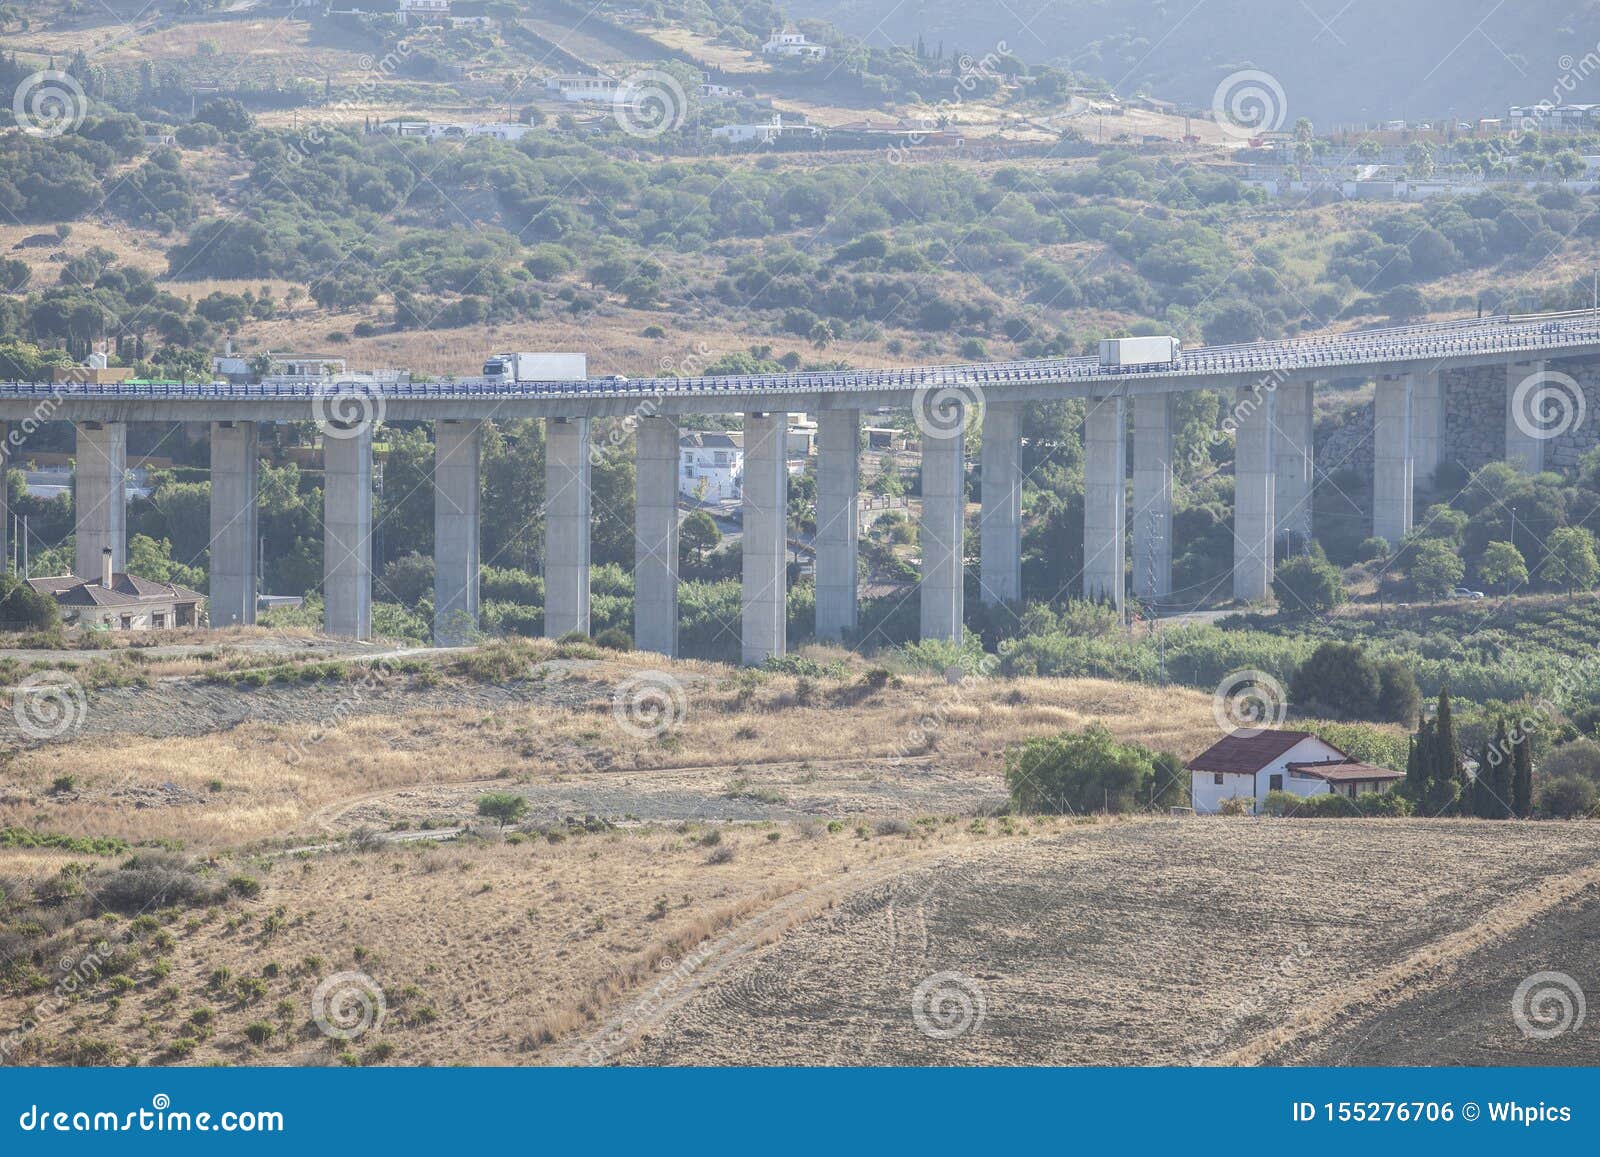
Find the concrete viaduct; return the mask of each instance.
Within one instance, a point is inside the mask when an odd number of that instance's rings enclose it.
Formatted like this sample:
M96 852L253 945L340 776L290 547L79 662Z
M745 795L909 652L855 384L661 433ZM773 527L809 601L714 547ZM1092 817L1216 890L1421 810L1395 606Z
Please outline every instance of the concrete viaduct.
M998 604L1021 598L1020 440L1025 402L1087 398L1084 595L1123 602L1127 524L1132 521L1135 594L1156 599L1170 591L1173 469L1172 398L1181 391L1211 389L1235 399L1229 420L1236 432L1235 597L1250 601L1268 595L1280 536L1311 533L1312 395L1318 381L1365 376L1375 380L1375 534L1396 543L1412 526L1414 478L1429 476L1440 463L1447 398L1441 375L1464 368L1503 366L1506 380L1505 458L1542 468L1548 362L1600 355L1600 315L1585 312L1479 319L1185 351L1172 364L1118 369L1086 357L909 369L636 380L320 384L284 378L253 385L0 384L0 420L11 424L8 448L32 422L73 421L77 438L77 574L98 575L106 548L120 571L125 558L125 432L130 421L211 423L211 613L214 624L255 621L257 422L317 419L325 431L325 628L331 634L365 639L371 632L372 432L378 418L435 422L436 640L459 641L478 621L479 447L482 422L532 416L547 421L545 628L551 638L589 630L590 424L595 418L635 418L637 455L635 646L672 656L677 650L678 415L741 413L744 427L742 656L751 665L785 653L787 485L785 438L788 411L812 412L819 425L815 628L819 639L840 639L856 626L858 436L863 409L914 406L923 437L921 629L925 638L959 639L963 618L964 438L969 411L982 407L980 568L983 599ZM1132 518L1127 507L1127 421L1132 410Z

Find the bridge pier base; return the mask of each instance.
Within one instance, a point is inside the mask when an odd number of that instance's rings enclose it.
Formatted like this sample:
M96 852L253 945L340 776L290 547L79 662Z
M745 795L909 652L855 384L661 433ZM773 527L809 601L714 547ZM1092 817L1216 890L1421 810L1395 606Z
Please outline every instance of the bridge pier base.
M545 637L557 640L570 634L589 635L591 626L590 573L591 528L590 425L589 418L552 418L546 420L546 481L544 562L545 590Z
M1120 610L1125 604L1126 484L1126 402L1122 396L1089 399L1084 428L1084 466L1085 488L1083 589L1085 598L1111 601Z
M979 516L981 601L989 606L1021 602L1021 507L1020 430L1023 408L1019 403L991 402L984 407L980 461L981 503Z
M675 419L643 415L637 422L635 582L634 645L638 650L673 656L677 655L679 551L678 475L679 467L679 429Z
M856 629L858 619L859 473L860 410L820 410L816 415L818 438L815 561L816 587L815 632L818 640L840 642Z
M433 637L436 646L459 646L470 642L478 629L480 598L480 465L482 426L480 421L440 421L435 424L434 519L435 601Z
M372 443L370 422L345 429L327 426L323 439L324 471L324 629L328 635L364 640L371 638Z
M1412 447L1414 483L1419 480L1430 486L1434 475L1443 460L1445 449L1446 410L1440 371L1429 371L1412 374Z
M1133 590L1138 597L1155 599L1171 594L1173 490L1173 408L1176 397L1170 393L1137 396L1133 404L1134 437L1133 454L1134 511L1133 516Z
M1385 539L1392 549L1398 547L1413 525L1414 461L1412 447L1413 412L1412 379L1408 376L1378 378L1374 406L1374 536Z
M744 468L742 558L742 664L753 667L786 654L787 534L788 480L786 458L787 413L765 412L744 415Z
M1506 394L1505 457L1512 465L1519 465L1530 474L1541 473L1544 467L1545 441L1536 406L1540 385L1536 379L1546 371L1546 361L1521 363L1513 362L1508 365Z
M1234 547L1233 595L1240 601L1258 601L1266 598L1271 590L1275 566L1275 500L1276 478L1274 447L1275 390L1244 388L1238 392L1235 470Z
M1314 384L1308 383L1285 383L1276 389L1275 432L1275 487L1274 502L1275 532L1278 540L1294 553L1309 550L1313 529L1314 455Z
M211 626L253 625L256 621L258 586L258 427L254 421L224 422L210 424L210 583L207 607Z
M124 572L126 565L126 423L79 422L75 424L76 446L74 469L75 575L87 581L98 581L102 574L104 549L111 549L113 571Z
M960 642L964 625L964 551L965 471L964 449L966 408L963 404L959 422L952 417L951 430L923 431L922 442L920 547L922 556L920 588L920 638Z

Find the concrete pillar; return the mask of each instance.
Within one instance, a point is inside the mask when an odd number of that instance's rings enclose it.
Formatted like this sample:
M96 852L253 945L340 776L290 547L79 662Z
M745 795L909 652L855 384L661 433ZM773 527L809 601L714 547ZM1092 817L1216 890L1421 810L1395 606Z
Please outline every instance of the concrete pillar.
M0 422L0 573L11 572L11 535L9 499L8 473L13 464L16 448L10 443L10 423Z
M920 592L920 638L961 641L964 615L965 412L959 420L950 415L951 430L923 428L922 439L920 550L922 557Z
M786 654L787 520L788 476L786 462L787 413L747 413L744 417L744 463L742 553L742 662L749 667Z
M546 420L546 487L544 565L545 589L545 637L556 640L570 634L590 635L590 560L591 534L590 435L588 418Z
M1119 609L1125 604L1126 476L1126 405L1124 397L1089 399L1084 428L1085 497L1083 594L1086 598L1111 600Z
M1240 389L1236 407L1237 420L1235 478L1236 491L1234 521L1235 557L1233 578L1234 598L1245 601L1262 600L1269 594L1274 574L1275 507L1274 404L1276 390Z
M647 415L637 421L634 644L638 650L673 656L677 655L678 615L679 518L678 506L679 429L675 419Z
M95 582L102 574L104 548L111 548L113 569L122 573L126 566L126 425L122 423L81 422L76 424L75 484L74 501L76 547L74 573L81 578Z
M212 627L255 624L258 588L258 426L251 422L213 422L210 426L210 583L207 607Z
M818 430L816 532L816 637L825 641L841 641L856 629L858 612L859 472L860 410L820 410L816 415Z
M981 456L981 508L979 516L981 600L987 605L1019 603L1022 597L1021 572L1021 509L1020 428L1024 406L1018 403L993 402L986 405L983 416Z
M1509 363L1507 374L1505 438L1505 457L1508 462L1520 466L1531 474L1540 472L1544 469L1545 428L1540 411L1541 376L1546 372L1546 362L1538 361L1527 363Z
M1134 487L1133 534L1133 590L1141 598L1158 599L1171 593L1173 490L1173 408L1176 398L1172 393L1137 396L1133 404L1134 437L1132 470Z
M434 539L435 585L433 636L436 646L459 646L471 641L479 625L480 542L480 465L482 426L478 421L441 421L435 424L434 496L435 500Z
M1412 448L1413 403L1411 377L1380 377L1376 384L1374 408L1374 536L1385 539L1392 547L1397 547L1413 525L1414 462Z
M368 422L343 430L330 425L324 432L324 621L326 634L357 639L371 638L372 423Z
M1281 384L1276 391L1275 430L1275 518L1277 539L1292 543L1291 549L1298 551L1308 547L1313 533L1314 447L1314 385L1310 382Z
M1433 476L1444 459L1445 449L1446 411L1442 375L1439 371L1417 372L1412 375L1412 451L1415 479L1430 485Z

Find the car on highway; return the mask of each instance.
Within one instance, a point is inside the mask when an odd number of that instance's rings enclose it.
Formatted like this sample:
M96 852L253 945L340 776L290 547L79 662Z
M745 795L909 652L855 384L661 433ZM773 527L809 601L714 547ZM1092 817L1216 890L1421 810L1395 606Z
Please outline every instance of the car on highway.
M1451 590L1450 597L1457 599L1480 600L1486 597L1484 592L1472 590L1464 587L1456 587Z

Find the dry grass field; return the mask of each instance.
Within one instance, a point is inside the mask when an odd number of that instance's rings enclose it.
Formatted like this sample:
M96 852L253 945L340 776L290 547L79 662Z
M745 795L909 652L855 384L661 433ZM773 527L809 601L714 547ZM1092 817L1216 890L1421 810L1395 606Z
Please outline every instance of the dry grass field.
M1404 1001L1448 993L1468 961L1501 952L1500 970L1540 957L1543 922L1594 909L1600 881L1600 832L1593 825L1024 818L1001 815L1003 750L1028 736L1101 722L1120 736L1192 756L1215 733L1208 696L1086 680L947 680L909 673L873 679L859 662L839 677L806 679L683 662L665 667L681 689L670 730L653 736L617 713L618 694L648 660L539 642L363 666L324 642L250 631L227 636L205 654L174 638L136 664L114 654L74 669L86 687L83 727L70 742L32 743L1 713L0 844L0 1050L11 1063L433 1064L758 1063L1269 1063L1309 1055L1361 1060L1367 1045L1339 1036L1364 1015L1412 1015ZM522 795L528 811L504 832L475 813L488 792ZM931 1035L912 1014L914 992L927 983L956 1002L935 1000ZM341 992L363 1031L349 1038L323 1029ZM984 1018L955 1034L965 984L981 995ZM1457 1016L1489 1016L1487 996Z

